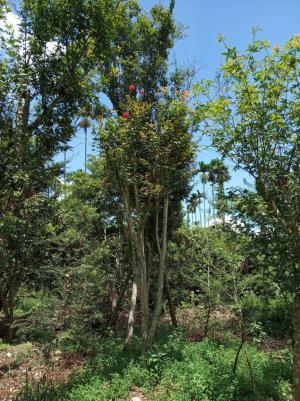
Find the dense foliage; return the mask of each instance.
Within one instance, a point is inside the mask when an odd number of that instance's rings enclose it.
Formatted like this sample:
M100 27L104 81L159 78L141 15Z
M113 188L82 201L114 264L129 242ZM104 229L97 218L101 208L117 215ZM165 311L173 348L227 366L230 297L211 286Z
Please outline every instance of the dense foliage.
M300 219L299 55L300 35L293 36L281 50L255 38L243 55L219 37L225 48L224 61L215 79L192 85L194 70L168 66L169 51L182 33L173 16L175 2L171 0L169 6L155 5L148 14L133 0L38 1L24 0L18 7L18 28L5 23L11 4L0 0L0 336L0 370L5 379L18 364L18 357L8 366L1 365L1 350L28 342L43 359L46 373L37 379L28 373L34 364L28 361L17 398L21 401L56 400L123 400L133 397L155 400L283 401L300 400L300 299L299 291ZM78 128L92 129L96 153L85 162L85 171L66 172L66 164L56 162L57 155L70 149L70 141ZM60 354L84 359L82 367L60 381L50 375ZM249 186L229 189L232 163L235 169L245 169L253 181ZM207 163L202 160L200 141L204 135L220 156Z

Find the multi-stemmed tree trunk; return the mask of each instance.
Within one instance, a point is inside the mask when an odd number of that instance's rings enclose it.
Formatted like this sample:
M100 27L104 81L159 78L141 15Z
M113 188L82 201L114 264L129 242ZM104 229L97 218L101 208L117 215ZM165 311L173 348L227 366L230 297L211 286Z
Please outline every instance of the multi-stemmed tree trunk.
M132 265L134 269L132 286L131 303L128 324L128 333L126 343L130 341L133 335L135 313L138 294L141 304L141 331L143 352L147 351L153 340L162 310L164 289L166 291L172 320L175 325L176 319L174 308L171 302L171 296L165 269L166 265L167 247L168 214L169 204L169 196L165 195L163 199L162 212L162 221L159 220L160 204L156 206L155 232L158 260L159 259L156 284L155 305L153 314L150 320L149 307L149 280L153 273L149 269L153 268L154 264L147 257L146 250L144 226L141 222L141 216L136 216L140 223L135 224L132 210L138 210L141 214L138 193L133 197L134 209L131 205L131 200L129 194L129 189L125 184L123 187L123 197L127 224L132 252Z
M161 225L161 237L159 237L159 210L157 206L156 211L156 217L155 230L156 236L157 248L159 259L159 266L157 282L156 302L151 324L149 328L149 344L152 343L162 309L163 293L165 278L165 273L167 250L167 243L168 221L169 198L169 194L164 194L163 199L163 213Z
M166 272L167 250L167 244L169 231L169 209L170 199L175 203L179 204L188 193L190 179L192 175L192 163L194 155L194 146L192 141L191 128L186 118L188 109L182 95L170 102L169 98L160 98L160 102L147 102L140 98L136 99L131 95L126 98L126 107L128 111L121 116L109 119L101 136L102 146L105 151L106 173L110 182L114 182L119 194L121 207L128 234L128 241L131 252L131 258L133 277L131 296L131 306L129 315L127 343L132 339L134 324L134 317L138 298L140 307L142 348L145 353L152 344L160 318L165 293L169 306L172 322L176 325L175 309L173 304ZM149 292L151 282L151 298Z
M125 213L126 220L127 226L127 231L130 249L130 256L131 264L133 275L131 293L131 297L129 314L128 321L128 331L126 340L126 344L130 342L132 338L134 330L135 316L136 307L138 294L138 283L139 279L137 259L135 238L135 234L132 219L132 215L130 203L130 199L128 187L124 184L122 193L123 197Z

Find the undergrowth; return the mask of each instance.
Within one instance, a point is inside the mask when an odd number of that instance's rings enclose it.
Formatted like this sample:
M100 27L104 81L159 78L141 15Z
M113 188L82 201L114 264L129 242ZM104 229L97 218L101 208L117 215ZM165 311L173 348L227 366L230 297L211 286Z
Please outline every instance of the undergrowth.
M94 344L94 354L89 360L84 370L75 374L68 384L55 387L48 384L41 385L37 388L31 388L29 382L16 400L21 401L126 401L136 388L145 395L147 400L156 401L267 401L292 401L291 390L292 367L291 360L291 353L289 349L268 353L260 351L250 344L246 345L241 354L236 372L233 374L233 365L237 349L239 344L234 340L225 344L219 342L208 340L196 343L189 343L180 335L172 334L155 345L147 357L140 357L138 344L134 344L128 349L124 351L122 339L113 338L105 340L99 344Z

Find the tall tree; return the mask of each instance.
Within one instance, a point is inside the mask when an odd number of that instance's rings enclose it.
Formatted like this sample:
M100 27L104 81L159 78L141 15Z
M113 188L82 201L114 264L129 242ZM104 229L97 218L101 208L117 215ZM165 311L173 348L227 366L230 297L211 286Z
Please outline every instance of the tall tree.
M0 90L0 202L1 274L3 281L0 289L3 305L9 300L11 307L5 310L12 311L16 291L22 282L25 269L24 264L28 265L29 249L26 255L26 261L10 241L6 222L10 221L11 232L19 231L18 236L29 242L33 231L25 224L21 223L43 195L58 173L60 166L52 162L54 156L65 147L75 130L75 119L85 105L88 94L92 92L90 73L94 61L91 50L97 46L98 54L102 54L104 60L109 55L113 30L117 23L119 12L126 2L119 2L111 0L77 1L70 3L63 0L48 1L24 0L21 4L18 16L20 23L17 32L6 26L0 31L0 73L1 77ZM101 17L101 30L97 29ZM11 315L8 319L10 326L12 321Z
M225 224L225 211L226 207L225 190L224 186L225 182L229 181L231 177L230 176L228 168L221 159L213 159L210 163L210 173L211 177L210 179L217 187L217 191L215 199L215 206L217 210L218 216L222 219L223 227Z
M188 194L194 151L194 147L191 136L193 128L192 120L189 116L189 109L184 100L184 96L174 91L161 97L159 102L149 102L132 99L129 95L126 105L127 113L108 121L101 137L101 145L105 155L109 180L113 182L120 194L128 231L132 255L133 274L135 286L135 294L138 290L141 305L142 331L143 349L147 350L153 341L162 308L167 252L167 246L170 224L170 209L171 201L180 201ZM155 289L154 309L151 314L149 296L150 282Z
M292 291L294 298L294 396L296 401L300 400L300 255L300 127L299 112L300 88L299 84L300 68L300 35L294 35L281 50L277 45L272 50L268 42L253 39L245 54L240 54L235 47L231 47L225 44L225 61L221 68L218 80L214 83L202 83L201 90L206 100L200 101L198 106L199 118L203 120L212 138L214 146L226 157L232 160L236 166L245 170L254 179L256 192L245 190L240 191L240 198L243 206L241 215L248 224L252 220L256 235L269 244L265 251L271 247L281 262L276 271L278 283L283 287Z
M173 46L175 39L181 36L180 30L174 20L173 13L175 1L171 0L168 8L157 4L147 13L143 12L136 2L132 2L129 7L130 11L128 15L124 12L120 28L115 31L114 40L116 45L112 50L112 57L103 63L98 60L96 71L97 81L100 88L105 92L112 104L113 108L119 116L129 116L128 99L148 102L154 104L163 96L168 84L167 71L167 62L169 51ZM135 309L137 298L137 280L132 280L131 310L129 314L128 342L133 334ZM172 77L174 88L183 91L182 85L184 80L187 86L194 72L190 71L188 75L178 69ZM173 212L172 225L179 221L180 200L172 199L169 207ZM170 303L171 297L167 280L167 274L164 275L165 286L164 286L169 305L170 312L175 310ZM94 114L101 108L99 101L93 104ZM135 259L133 249L131 249L132 270L134 271ZM152 217L155 222L155 211ZM173 323L176 319L173 312ZM111 111L106 114L111 116Z
M206 185L208 181L208 176L206 170L206 165L202 162L200 162L199 166L200 180L202 185L203 197L203 226L206 227L207 220L206 205L207 196L206 189Z

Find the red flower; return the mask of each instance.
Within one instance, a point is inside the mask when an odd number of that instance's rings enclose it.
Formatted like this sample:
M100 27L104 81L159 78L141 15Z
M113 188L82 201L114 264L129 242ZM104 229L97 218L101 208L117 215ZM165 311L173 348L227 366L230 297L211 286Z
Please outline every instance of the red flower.
M130 118L129 117L129 113L126 111L122 113L122 117L126 119Z
M141 90L140 88L139 93L142 97L145 95L145 91L142 89Z
M128 88L130 92L133 92L135 89L135 85L131 84L130 84Z

